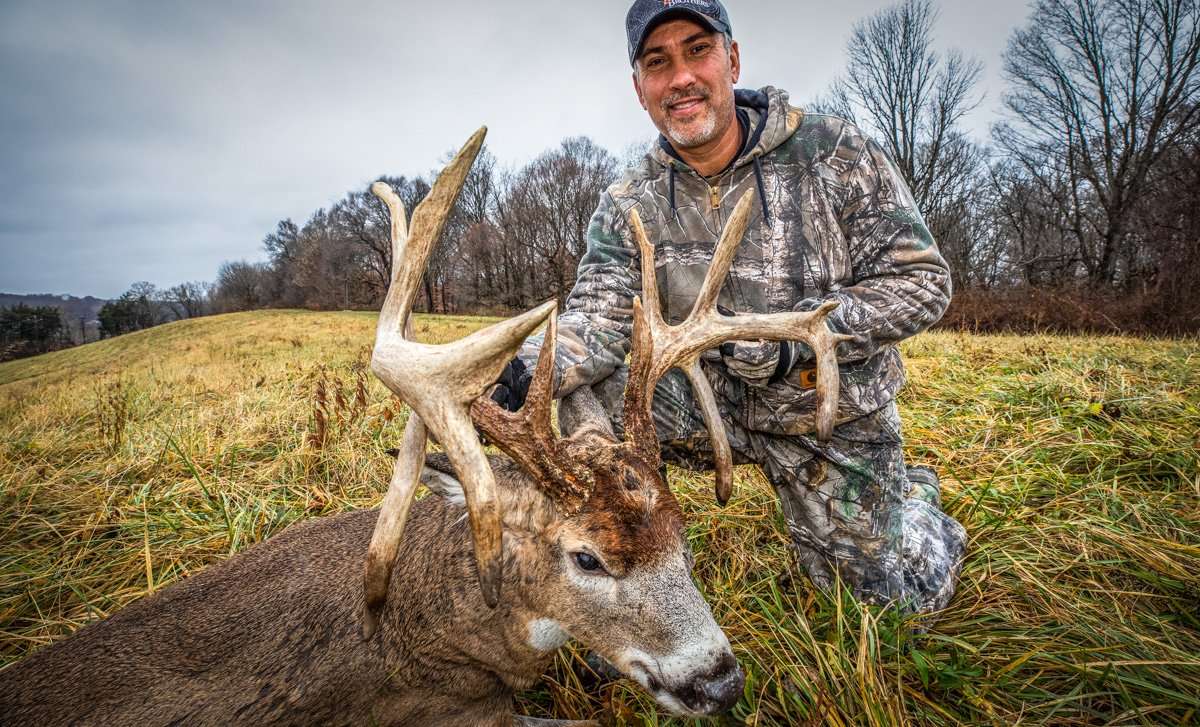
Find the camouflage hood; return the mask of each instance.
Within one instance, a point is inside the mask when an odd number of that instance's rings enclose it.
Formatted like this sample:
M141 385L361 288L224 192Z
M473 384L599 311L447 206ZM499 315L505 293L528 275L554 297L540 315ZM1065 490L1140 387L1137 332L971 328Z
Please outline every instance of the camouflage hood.
M562 375L559 394L603 380L623 365L630 344L632 299L641 289L638 255L628 224L629 212L637 208L653 244L664 313L670 322L681 322L691 309L723 226L743 193L753 190L761 202L736 256L719 303L739 313L809 310L830 299L841 305L830 318L831 327L856 338L839 349L843 383L839 419L847 422L892 402L905 378L895 343L937 322L950 299L949 272L903 180L883 150L848 121L791 107L786 93L768 86L760 91L739 91L735 96L747 135L741 153L727 169L710 178L700 176L662 143L605 192L588 229L588 249L579 266L578 278L561 317L557 360ZM815 392L804 385L807 363L802 362L784 380L765 388L751 388L714 360L706 368L718 397L724 397L741 425L753 430L794 435L812 430ZM530 341L521 356L532 364L540 341ZM680 385L680 396L688 395L682 377L669 377L664 386Z
M742 149L725 171L739 168L748 164L754 169L764 219L770 220L770 210L766 200L762 171L761 157L787 140L796 129L787 127L786 109L781 113L780 104L786 105L787 95L777 91L775 99L777 113L770 113L772 98L766 91L739 89L734 94L738 122L741 127L743 139ZM687 166L667 139L660 135L657 146L651 157L663 166L668 177L668 200L673 213L677 213L677 200L675 192L675 179L677 164Z

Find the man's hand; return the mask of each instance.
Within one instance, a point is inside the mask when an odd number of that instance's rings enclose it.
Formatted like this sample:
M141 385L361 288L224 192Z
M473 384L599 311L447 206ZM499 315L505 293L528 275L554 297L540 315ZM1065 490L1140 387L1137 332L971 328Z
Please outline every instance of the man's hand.
M793 359L792 347L789 342L751 341L735 341L722 344L720 350L722 360L729 371L751 387L762 388L783 378L791 368Z
M532 373L519 358L514 358L505 367L491 395L492 399L508 411L513 412L518 411L525 402L532 377Z
M803 342L784 341L780 342L762 341L731 341L721 345L719 350L704 351L703 358L714 363L720 359L730 372L751 387L762 388L782 380L799 361L814 358L811 349ZM724 316L737 315L732 311L718 304L717 311Z

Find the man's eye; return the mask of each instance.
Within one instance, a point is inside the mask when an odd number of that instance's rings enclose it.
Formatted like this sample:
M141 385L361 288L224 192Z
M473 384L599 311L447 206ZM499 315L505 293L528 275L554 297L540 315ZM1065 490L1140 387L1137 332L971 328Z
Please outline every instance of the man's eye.
M693 55L699 55L707 51L712 45L706 44L700 44L692 48Z
M598 559L586 552L579 552L574 554L574 558L578 566L585 571L591 572L601 570L601 565Z
M650 60L646 62L646 68L655 68L661 66L664 61L660 58L656 58Z

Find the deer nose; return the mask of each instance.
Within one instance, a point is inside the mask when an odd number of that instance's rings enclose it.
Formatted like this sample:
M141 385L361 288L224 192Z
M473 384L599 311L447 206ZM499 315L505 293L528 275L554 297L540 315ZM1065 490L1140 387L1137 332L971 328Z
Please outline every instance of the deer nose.
M725 654L715 666L706 673L698 676L689 689L680 695L688 708L702 713L713 714L727 711L735 705L742 695L744 684L744 675L732 654Z
M730 657L732 665L719 675L705 683L702 687L702 691L709 701L716 706L715 712L724 712L729 710L738 702L742 695L744 686L744 674L734 659Z

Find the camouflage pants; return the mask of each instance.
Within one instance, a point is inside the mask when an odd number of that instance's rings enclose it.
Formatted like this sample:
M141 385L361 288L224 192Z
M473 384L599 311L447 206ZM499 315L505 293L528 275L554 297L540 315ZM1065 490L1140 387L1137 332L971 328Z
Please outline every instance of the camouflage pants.
M818 588L829 589L839 577L862 602L895 605L907 612L927 612L943 609L953 594L966 544L965 528L941 511L936 491L936 476L926 489L914 491L903 459L900 421L895 401L875 412L836 427L832 441L824 444L809 436L785 436L750 430L738 421L737 404L717 395L736 463L758 463L779 496L797 558ZM679 372L673 370L658 383L652 408L665 461L693 470L712 469L711 449L704 424L693 403L689 384ZM627 369L620 371L593 387L611 416L620 412ZM620 429L619 414L613 422Z

